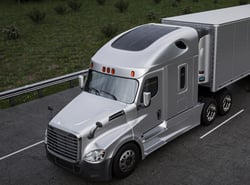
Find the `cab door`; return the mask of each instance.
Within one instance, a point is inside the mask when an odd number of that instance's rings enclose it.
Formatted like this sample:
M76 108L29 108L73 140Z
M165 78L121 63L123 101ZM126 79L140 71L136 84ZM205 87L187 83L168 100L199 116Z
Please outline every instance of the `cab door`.
M162 121L163 106L162 93L163 88L162 85L162 75L163 71L159 69L159 71L151 73L146 76L145 77L142 83L142 87L140 88L140 92L137 104L137 117L139 121L135 127L134 126L134 131L135 135L140 136L143 140L148 139L144 137L150 137L150 136L146 134L148 133L159 125ZM143 94L144 92L151 93L151 100L149 105L148 106L144 106L143 101Z

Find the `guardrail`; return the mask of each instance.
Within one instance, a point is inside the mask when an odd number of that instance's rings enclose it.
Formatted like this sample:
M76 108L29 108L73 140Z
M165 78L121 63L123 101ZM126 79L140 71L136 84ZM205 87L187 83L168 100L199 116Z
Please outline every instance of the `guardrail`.
M86 72L89 70L84 70L80 71L54 78L36 83L28 85L14 89L5 91L4 92L0 92L0 100L10 99L11 98L27 93L35 91L38 91L44 88L52 86L59 84L77 79L79 75L83 75L88 73Z

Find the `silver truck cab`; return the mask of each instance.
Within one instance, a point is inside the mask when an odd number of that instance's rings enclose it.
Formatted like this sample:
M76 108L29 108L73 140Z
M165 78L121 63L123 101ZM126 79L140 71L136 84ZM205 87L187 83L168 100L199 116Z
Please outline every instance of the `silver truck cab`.
M112 176L121 178L129 175L135 168L137 163L151 153L171 140L200 124L209 125L214 121L217 114L225 115L229 112L232 105L232 95L226 87L250 74L249 52L250 24L250 5L233 7L161 19L163 24L149 24L138 26L119 35L103 46L92 58L86 83L82 92L49 122L45 139L47 157L57 164L74 172L80 173L89 178L103 180L109 180Z
M45 141L48 158L55 163L76 173L82 174L88 178L103 180L110 180L112 176L120 178L128 176L135 168L137 163L151 153L171 140L200 124L200 115L204 104L198 103L198 34L196 30L188 27L159 24L145 24L132 29L119 35L107 43L93 56L85 85L82 92L56 115L48 124Z

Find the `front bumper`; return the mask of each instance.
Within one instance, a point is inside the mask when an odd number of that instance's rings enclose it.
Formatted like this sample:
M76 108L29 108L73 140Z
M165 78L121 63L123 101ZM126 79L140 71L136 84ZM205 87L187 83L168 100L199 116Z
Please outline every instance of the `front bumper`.
M47 146L45 144L47 158L52 162L57 165L72 172L76 174L82 175L85 178L89 180L104 181L108 181L112 179L112 172L111 159L105 160L103 162L96 164L88 163L84 161L82 161L78 163L72 163L62 159L52 154L47 150Z

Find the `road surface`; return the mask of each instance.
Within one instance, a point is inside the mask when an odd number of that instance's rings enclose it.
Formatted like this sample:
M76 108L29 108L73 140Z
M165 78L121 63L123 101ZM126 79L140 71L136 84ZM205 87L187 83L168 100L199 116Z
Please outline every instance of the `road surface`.
M174 140L147 157L144 161L140 162L134 173L126 179L118 180L116 179L106 183L89 182L80 176L75 175L58 167L51 163L46 159L43 141L45 128L51 117L51 113L47 110L48 104L54 108L54 114L58 111L71 100L81 92L78 88L71 89L24 104L6 109L0 111L0 185L82 185L99 184L122 185L197 185L230 185L249 184L250 178L250 93L246 91L248 81L245 79L229 87L231 88L233 96L233 106L228 116L218 117L215 123L207 127L199 126Z

